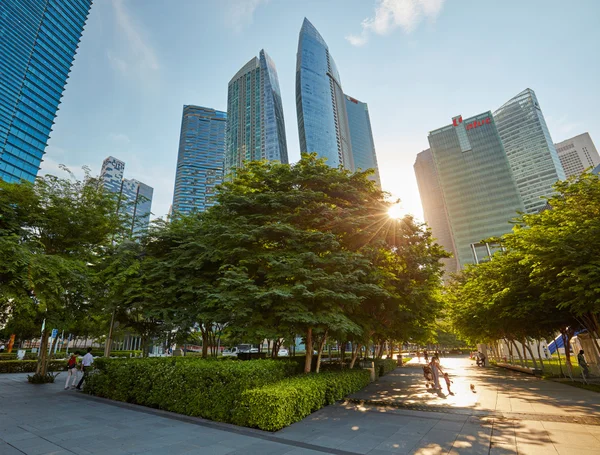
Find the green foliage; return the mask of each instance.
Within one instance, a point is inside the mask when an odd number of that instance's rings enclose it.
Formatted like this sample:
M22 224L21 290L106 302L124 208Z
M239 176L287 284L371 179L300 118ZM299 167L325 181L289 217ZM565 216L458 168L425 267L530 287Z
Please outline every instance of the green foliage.
M37 373L33 375L28 375L27 378L29 383L35 384L54 383L56 378L57 377L59 373L55 374L48 372L45 374L41 374Z
M95 364L98 369L90 375L85 383L85 391L92 394L120 401L129 402L179 413L227 422L231 421L231 414L243 391L285 378L294 373L295 367L290 363L271 360L241 361L225 362L182 357L170 358L130 359L96 359Z
M378 370L378 376L383 376L395 370L398 366L397 360L393 359L375 359L375 365Z
M5 361L0 361L0 373L14 373L35 372L37 365L37 360L7 360ZM66 361L62 360L52 360L48 362L48 371L59 371L66 370Z
M332 404L348 395L361 389L369 383L370 373L365 370L345 370L338 372L331 372L307 375L285 379L281 381L245 391L235 412L234 423L241 425L259 428L268 431L276 431L302 419L313 412L328 404Z

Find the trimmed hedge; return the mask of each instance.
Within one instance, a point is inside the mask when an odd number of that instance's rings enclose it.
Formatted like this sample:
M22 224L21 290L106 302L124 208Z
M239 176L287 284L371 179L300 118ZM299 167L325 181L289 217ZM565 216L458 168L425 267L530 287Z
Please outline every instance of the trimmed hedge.
M96 369L88 378L84 384L84 391L91 394L116 400L128 402L218 421L230 422L233 411L243 392L291 376L295 371L294 365L290 363L267 360L225 362L181 357L134 359L97 359L95 363Z
M326 405L331 404L365 387L370 382L370 373L366 370L355 369L336 372L327 372L294 377L260 387L245 391L242 395L234 415L233 423L251 427L256 427L268 431L276 431L302 419L308 415Z
M37 360L9 360L5 361L0 361L0 373L14 373L35 372L37 367ZM66 370L66 360L51 360L49 362L48 371L61 371Z
M393 359L381 359L374 361L378 371L378 376L382 376L391 372L395 370L398 365L397 360Z

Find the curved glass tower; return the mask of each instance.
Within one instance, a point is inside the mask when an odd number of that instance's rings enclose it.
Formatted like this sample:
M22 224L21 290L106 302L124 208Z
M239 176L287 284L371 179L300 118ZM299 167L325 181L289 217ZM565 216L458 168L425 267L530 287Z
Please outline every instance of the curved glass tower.
M258 58L254 57L236 73L229 83L228 90L227 125L225 163L224 168L226 174L234 167L241 167L244 161L249 161L265 159L288 163L287 147L282 102L275 64L265 51L261 50Z
M300 148L301 153L309 153L316 152L318 156L326 158L329 165L333 167L342 166L347 169L354 171L354 167L345 98L336 66L326 43L314 26L305 18L300 32L298 45L296 75L296 99Z

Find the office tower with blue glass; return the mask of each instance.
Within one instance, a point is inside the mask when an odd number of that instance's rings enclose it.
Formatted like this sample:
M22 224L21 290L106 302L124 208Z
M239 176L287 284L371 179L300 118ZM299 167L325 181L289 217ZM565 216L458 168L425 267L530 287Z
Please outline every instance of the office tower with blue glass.
M202 212L215 203L216 186L222 183L225 149L225 139L228 113L209 108L191 105L185 105L183 111L172 210L173 216L195 212Z
M414 166L414 170L417 181L420 196L422 204L425 221L431 230L436 242L440 245L448 252L452 254L451 258L441 259L444 266L444 270L448 274L457 272L460 268L457 257L456 248L449 220L443 193L440 184L438 174L431 148L418 153Z
M550 196L553 192L553 186L556 181L566 179L565 174L534 91L530 89L526 89L511 99L495 111L493 115L524 205L525 213L537 213L547 205L543 197Z
M143 233L148 227L151 213L151 209L153 194L153 188L137 180L124 178L125 163L115 157L109 156L104 160L100 176L101 181L105 189L117 195L117 209L120 214L126 217L130 234L134 236Z
M320 157L326 158L328 166L337 167L341 166L351 171L355 170L346 106L346 99L342 89L340 77L334 60L325 41L313 25L305 17L299 36L296 67L296 101L300 148L301 153L316 153Z
M0 178L10 182L23 180L34 181L37 175L66 83L93 0L9 0L0 2Z
M225 175L229 173L234 168L241 168L245 161L266 160L288 163L288 157L282 101L275 64L265 51L261 50L258 58L254 57L240 69L230 81L228 85L226 148L224 164Z
M488 238L500 236L511 231L512 227L510 221L516 217L518 211L523 211L523 205L517 185L514 179L510 164L492 114L488 111L476 116L463 120L461 116L454 117L451 124L430 132L428 138L435 168L454 242L456 257L460 266L484 260L490 255L489 245L480 242ZM441 237L440 232L433 231L434 237Z
M346 101L346 108L350 133L351 141L354 170L362 170L373 169L374 173L369 178L374 181L381 187L380 178L371 125L368 107L366 103L361 102L352 97L345 95Z

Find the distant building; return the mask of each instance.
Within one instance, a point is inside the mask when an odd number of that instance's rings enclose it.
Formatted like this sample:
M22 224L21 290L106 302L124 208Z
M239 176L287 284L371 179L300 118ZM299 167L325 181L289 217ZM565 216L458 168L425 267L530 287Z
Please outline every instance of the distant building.
M296 72L296 101L300 148L301 153L316 153L320 157L327 158L327 164L332 167L342 166L349 170L354 170L351 141L346 108L346 102L337 68L326 43L314 26L305 17L299 36Z
M0 2L0 178L10 182L25 180L33 182L37 175L66 83L90 9L92 0L9 0Z
M275 64L265 51L261 50L258 58L254 57L240 69L228 84L226 149L224 164L225 174L229 173L232 168L240 168L244 161L265 160L275 160L287 164L288 160L287 146L282 102Z
M187 214L195 211L200 213L215 204L216 186L222 183L225 148L225 138L227 119L227 113L209 108L190 105L185 105L183 110L172 211L174 216L178 213Z
M100 177L105 189L118 195L118 211L126 216L130 224L131 234L135 235L144 231L148 228L150 219L153 194L153 188L135 179L124 179L125 162L110 156L103 161L103 163Z
M600 164L600 156L589 134L587 132L555 144L556 149L567 178L573 176L579 176L588 168L594 168Z
M414 165L414 169L417 181L424 214L425 222L428 224L437 243L441 245L445 250L454 256L443 260L446 273L454 273L460 269L453 237L442 190L439 182L438 175L431 149L428 149L418 154Z
M543 197L550 196L553 192L553 186L555 182L566 178L534 91L530 89L526 89L510 100L494 112L494 120L508 158L526 213L537 213L545 207L546 203Z
M346 108L350 132L354 170L362 169L360 170L374 169L375 173L369 177L376 182L380 188L381 184L370 120L369 112L367 104L359 101L345 94L346 102Z
M516 217L518 211L523 211L523 204L502 142L493 115L489 111L464 120L460 116L454 117L451 124L430 132L428 137L431 151L452 234L458 262L461 268L466 264L483 260L488 254L484 244L483 253L479 247L481 241L490 237L500 236L511 231L510 220ZM439 215L441 228L433 230L433 236L439 239L444 238L443 215ZM435 193L428 196L426 188L424 199L436 198Z

